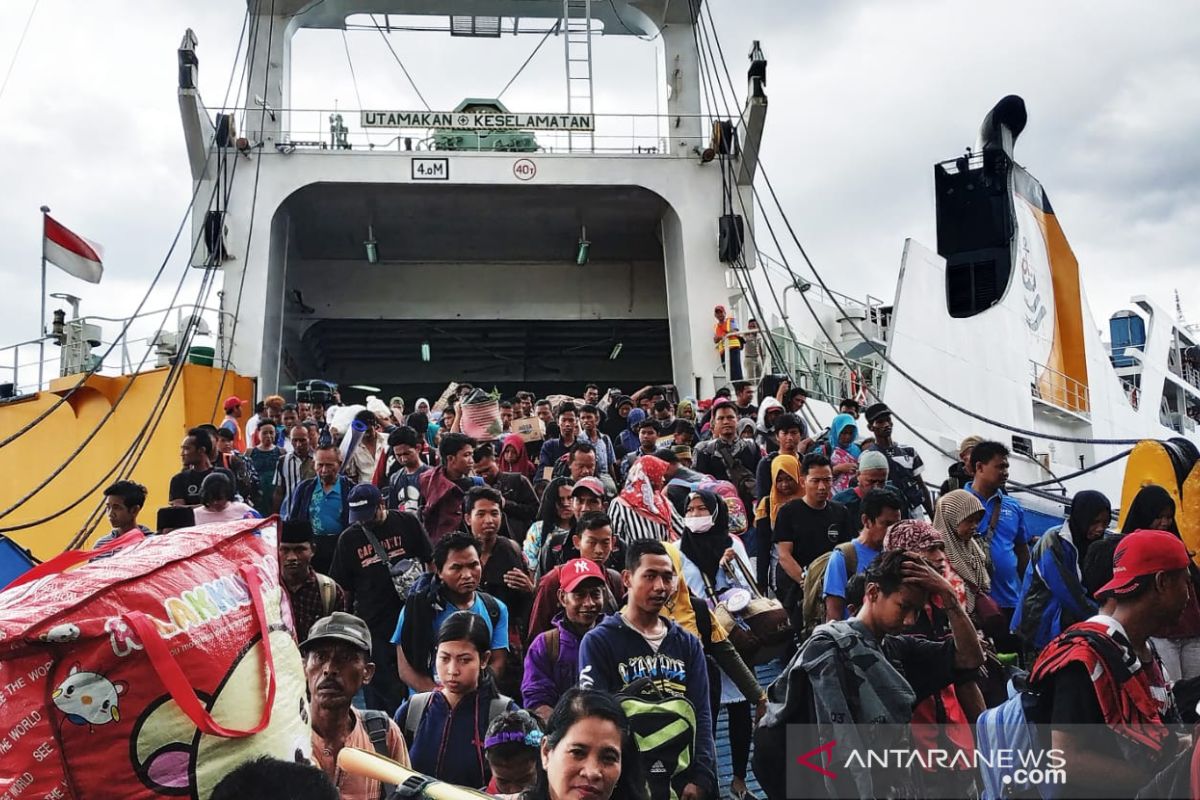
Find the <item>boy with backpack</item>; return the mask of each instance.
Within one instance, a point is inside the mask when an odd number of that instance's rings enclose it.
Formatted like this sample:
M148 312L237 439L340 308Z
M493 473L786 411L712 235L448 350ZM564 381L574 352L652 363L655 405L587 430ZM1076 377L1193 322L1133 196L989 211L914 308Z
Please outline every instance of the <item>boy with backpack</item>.
M863 498L861 520L862 529L854 541L840 544L829 554L820 557L807 569L804 602L806 627L810 631L823 622L849 618L846 612L845 589L848 577L866 571L883 550L883 542L889 528L900 521L902 502L898 495L888 490L877 489L870 492Z
M714 795L716 787L716 757L712 727L707 664L700 640L661 614L665 605L674 596L678 579L673 561L662 541L641 538L629 544L623 579L628 590L627 605L619 614L610 615L583 637L579 651L579 686L584 689L595 689L622 695L621 699L648 772L648 782L653 800L700 800ZM664 740L662 735L667 729L676 732Z
M1064 631L1042 650L1029 673L1027 686L997 708L986 710L977 722L978 748L983 754L1001 747L1010 750L1054 748L1061 751L1066 780L1064 796L1132 796L1178 755L1182 743L1168 725L1179 720L1166 676L1148 638L1178 620L1187 602L1191 586L1188 571L1190 556L1181 540L1169 532L1140 529L1125 536L1115 549L1113 578L1095 593L1104 604L1101 613ZM981 768L985 788L992 797L1016 788L1012 774L1000 768Z
M916 771L879 772L866 766L865 754L903 746L906 740L888 741L886 725L908 726L915 704L983 664L984 656L978 637L949 582L929 565L911 554L892 550L877 558L866 572L863 605L854 618L819 625L768 691L768 709L755 736L754 770L770 800L799 796L852 796L863 797L920 796L920 787L911 786ZM803 725L818 736L818 742L805 742L803 752L836 746L838 755L854 751L865 755L857 768L826 770L826 775L800 768L801 779L814 778L809 786L788 785L784 769L789 751L785 731L787 725ZM937 642L900 634L913 623L931 593L939 597L949 619L953 638Z

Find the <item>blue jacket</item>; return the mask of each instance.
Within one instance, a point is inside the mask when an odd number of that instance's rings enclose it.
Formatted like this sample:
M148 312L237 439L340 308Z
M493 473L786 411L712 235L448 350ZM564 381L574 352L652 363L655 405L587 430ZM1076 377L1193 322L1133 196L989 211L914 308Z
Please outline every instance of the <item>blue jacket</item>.
M689 781L711 791L716 785L716 761L710 703L707 664L700 641L673 621L667 619L668 631L656 654L642 635L627 625L619 613L610 615L584 636L579 649L579 684L581 688L601 690L616 694L641 677L649 677L662 695L686 697L695 708L697 727L695 756Z
M315 489L321 478L315 477L303 481L296 486L284 508L283 519L290 521L310 521L310 506ZM344 475L340 475L338 479L341 485L341 522L343 530L348 526L349 494L355 483Z
M1012 632L1021 634L1039 650L1071 625L1088 619L1097 613L1097 608L1088 597L1079 577L1077 549L1069 539L1061 536L1062 526L1044 532L1033 548L1023 579L1020 598L1013 617L1011 626Z

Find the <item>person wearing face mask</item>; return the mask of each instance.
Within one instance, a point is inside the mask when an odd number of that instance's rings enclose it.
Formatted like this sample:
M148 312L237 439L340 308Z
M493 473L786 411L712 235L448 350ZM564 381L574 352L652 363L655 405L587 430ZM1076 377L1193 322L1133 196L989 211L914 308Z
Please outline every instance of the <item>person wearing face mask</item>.
M1070 513L1064 524L1047 530L1039 539L1031 551L1031 561L1024 574L1020 599L1012 624L1012 631L1019 634L1038 651L1064 629L1097 613L1097 606L1088 595L1081 581L1080 565L1091 544L1101 538L1111 522L1111 504L1101 492L1086 490L1077 493L1072 501Z
M688 495L684 519L685 531L680 542L680 550L687 560L683 562L683 572L688 588L695 597L708 597L712 606L729 590L739 586L722 567L736 557L747 565L748 556L740 540L729 533L729 512L725 501L710 492L701 490ZM766 695L755 681L749 698L745 697L724 669L718 671L720 687L720 703L728 715L729 738L732 748L732 777L729 789L731 797L739 799L749 797L746 780L752 734L751 699L756 703L759 719L766 708ZM734 669L733 673L749 672L742 661L742 669ZM713 723L716 732L717 714L714 708Z

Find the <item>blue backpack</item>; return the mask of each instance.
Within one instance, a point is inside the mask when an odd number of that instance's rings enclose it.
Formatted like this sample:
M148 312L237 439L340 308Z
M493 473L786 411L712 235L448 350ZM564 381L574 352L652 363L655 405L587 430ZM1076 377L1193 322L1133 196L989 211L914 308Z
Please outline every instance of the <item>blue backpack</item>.
M1008 699L996 707L987 709L981 713L976 723L976 749L981 756L1000 751L1007 751L1014 754L1003 767L1000 759L979 758L978 763L982 785L981 800L997 800L1007 798L1049 798L1036 787L1016 782L1014 773L1025 768L1020 754L1030 753L1043 742L1039 737L1037 721L1042 718L1040 712L1039 695L1029 689L1026 683L1027 674L1023 673L1013 676L1008 685Z

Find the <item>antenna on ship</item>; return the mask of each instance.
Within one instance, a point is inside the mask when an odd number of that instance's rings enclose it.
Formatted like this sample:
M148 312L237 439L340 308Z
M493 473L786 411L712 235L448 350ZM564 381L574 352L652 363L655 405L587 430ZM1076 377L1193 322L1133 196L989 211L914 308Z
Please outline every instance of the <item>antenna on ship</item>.
M1174 292L1175 308L1177 318L1177 322L1180 328L1190 333L1196 333L1200 332L1200 324L1189 324L1183 311L1179 290L1175 288Z

